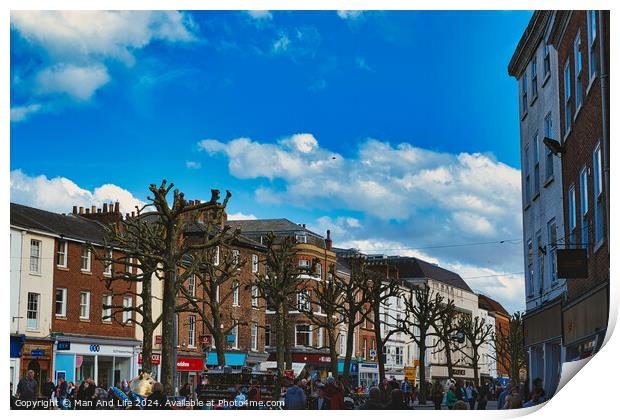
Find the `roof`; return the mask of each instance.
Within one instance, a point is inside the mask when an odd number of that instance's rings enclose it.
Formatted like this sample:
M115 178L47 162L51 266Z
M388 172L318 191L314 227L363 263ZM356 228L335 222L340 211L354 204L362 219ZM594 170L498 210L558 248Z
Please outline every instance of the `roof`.
M533 14L515 50L508 66L508 74L519 79L529 63L539 44L544 37L550 17L552 12L548 10L536 10Z
M391 256L389 257L384 257L384 260L398 269L400 279L406 281L410 281L423 278L431 279L472 293L475 293L462 278L459 274L415 257L409 257Z
M238 235L233 242L233 244L249 247L257 249L265 250L266 246L246 236L242 235ZM189 224L185 231L185 232L190 234L195 233L203 233L206 231L206 227L204 223L200 222L195 222L190 224ZM231 226L233 229L237 226Z
M500 303L489 297L481 294L479 294L479 307L486 310L505 315L505 316L510 317L508 312Z
M303 231L311 234L319 238L324 238L320 235L311 231L304 226L295 223L285 218L281 218L277 219L264 219L242 220L228 220L225 224L240 228L242 232L251 233L267 233L271 232L278 233L290 233Z
M100 223L72 214L64 215L30 207L14 203L10 203L10 224L21 228L32 229L72 239L88 242L99 243L103 243L104 232L103 227Z

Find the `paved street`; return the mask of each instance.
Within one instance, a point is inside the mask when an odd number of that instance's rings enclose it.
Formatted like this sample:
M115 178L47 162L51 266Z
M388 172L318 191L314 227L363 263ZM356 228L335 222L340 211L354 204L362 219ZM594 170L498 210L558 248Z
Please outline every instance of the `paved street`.
M434 406L431 402L431 404L427 404L422 406L417 404L414 407L414 409L419 410L434 410ZM486 409L489 410L496 410L497 406L497 401L488 401ZM448 410L447 406L443 405L442 406L442 410Z

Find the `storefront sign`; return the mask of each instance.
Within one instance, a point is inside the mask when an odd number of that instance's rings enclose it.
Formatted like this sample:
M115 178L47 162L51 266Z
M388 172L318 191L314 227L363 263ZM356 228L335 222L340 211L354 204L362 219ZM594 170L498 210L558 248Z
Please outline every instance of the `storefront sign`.
M162 336L160 335L156 335L155 338L155 343L158 344L162 344Z
M70 350L71 348L71 343L68 341L59 341L57 344L57 350Z
M207 346L211 346L212 342L212 335L202 335L204 336L200 336L201 344Z
M177 358L177 370L184 371L200 371L204 370L204 363L203 359L193 358Z
M293 361L303 363L330 363L331 361L330 356L319 354L309 354L299 353L297 354L293 354Z
M561 325L562 316L561 301L549 304L545 307L533 313L529 313L525 315L523 320L524 324L524 344L528 347L538 343L545 342L560 337L562 333L562 323Z
M96 344L93 344L89 346L90 353L91 352L99 352L100 350L100 345Z
M405 379L412 381L415 381L416 377L417 371L416 367L404 367Z
M453 374L456 376L465 376L466 374L466 373L465 369L453 369Z
M557 264L557 278L565 278L569 279L580 278L588 278L588 264L587 249L558 249L556 254Z
M45 350L41 349L30 350L30 355L33 357L41 357L45 355Z
M155 365L159 365L161 362L161 355L159 354L152 354L151 357L151 364ZM142 354L141 352L138 356L138 364L141 365L142 365Z

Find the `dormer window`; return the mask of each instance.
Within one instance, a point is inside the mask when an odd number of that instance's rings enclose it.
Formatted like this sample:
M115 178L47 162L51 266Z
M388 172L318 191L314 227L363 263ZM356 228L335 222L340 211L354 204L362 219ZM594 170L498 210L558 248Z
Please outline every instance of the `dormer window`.
M296 242L299 243L307 243L307 235L303 234L299 234L297 235L296 236Z

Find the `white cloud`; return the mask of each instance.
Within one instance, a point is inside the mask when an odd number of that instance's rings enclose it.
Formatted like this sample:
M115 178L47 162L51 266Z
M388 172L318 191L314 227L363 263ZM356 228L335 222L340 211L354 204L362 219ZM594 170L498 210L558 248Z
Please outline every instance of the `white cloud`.
M293 60L298 60L302 58L313 58L321 42L321 35L315 27L311 26L300 26L282 29L278 32L277 37L273 42L271 46L271 53L275 55L281 54L285 54Z
M268 10L249 10L251 11L246 11L247 15L256 20L271 20L274 18L273 17L272 13Z
M201 168L201 164L200 162L190 161L186 161L186 167L189 169L199 169Z
M10 122L20 122L26 120L30 115L35 113L41 110L41 105L37 103L33 104L22 106L11 107L10 112Z
M363 57L356 57L355 61L358 68L368 71L372 71L372 70Z
M107 83L110 79L106 67L102 65L96 65L81 67L70 65L58 65L43 70L36 76L35 83L37 93L45 95L62 93L67 94L75 100L84 101L90 100L95 91Z
M255 220L258 218L253 214L247 214L240 212L236 213L228 214L227 219L230 220Z
M340 10L336 12L340 18L346 20L354 20L358 19L362 17L364 13L364 11L358 10Z
M43 209L48 211L69 213L74 205L90 208L93 205L100 206L104 203L119 201L120 209L123 213L135 211L135 205L142 206L144 202L136 198L128 191L118 186L111 184L104 184L91 191L84 189L65 177L57 177L49 179L44 175L30 176L17 169L10 172L10 185L11 201L21 204Z
M282 52L287 50L291 42L288 36L283 34L281 34L278 39L275 40L272 46L272 50L277 53L278 52Z

